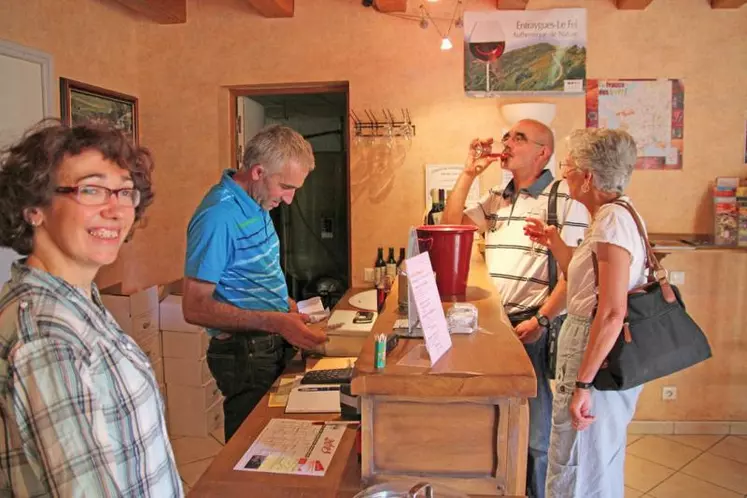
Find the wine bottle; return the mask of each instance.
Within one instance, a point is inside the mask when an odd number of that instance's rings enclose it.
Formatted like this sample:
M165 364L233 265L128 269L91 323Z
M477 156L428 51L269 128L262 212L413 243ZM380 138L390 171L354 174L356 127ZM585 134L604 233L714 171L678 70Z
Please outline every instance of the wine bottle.
M390 246L388 256L386 263L386 275L392 277L392 278L396 277L396 273L397 263L394 256L394 248Z
M436 189L431 189L431 196L432 204L431 209L428 213L424 224L431 225L436 225L433 215L438 212L438 193Z
M379 247L377 251L377 258L375 262L374 269L374 281L377 287L381 283L386 271L386 263L383 258L383 248Z
M445 189L438 189L438 199L437 203L436 210L433 214L434 225L438 225L441 224L441 220L443 213L445 205Z
M399 251L399 257L396 264L397 268L398 269L399 269L404 261L406 256L405 253L405 248L400 248Z

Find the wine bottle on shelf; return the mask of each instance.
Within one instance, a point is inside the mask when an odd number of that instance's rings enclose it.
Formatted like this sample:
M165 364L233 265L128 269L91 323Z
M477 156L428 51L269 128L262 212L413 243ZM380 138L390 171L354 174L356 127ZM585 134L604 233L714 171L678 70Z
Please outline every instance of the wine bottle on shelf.
M375 262L374 269L374 282L376 286L380 285L385 275L386 269L386 263L383 257L383 248L379 247L377 251L377 258Z
M445 189L438 189L438 199L437 203L436 212L433 213L433 217L434 225L438 225L441 224L441 220L443 213L445 205Z
M400 268L406 257L405 248L400 248L399 251L399 257L396 264L398 270Z
M393 278L397 276L396 275L397 263L394 256L394 248L390 246L388 256L386 263L386 275Z
M432 205L430 210L427 215L425 220L425 224L430 225L435 225L433 214L438 212L438 193L436 189L431 189L431 195Z

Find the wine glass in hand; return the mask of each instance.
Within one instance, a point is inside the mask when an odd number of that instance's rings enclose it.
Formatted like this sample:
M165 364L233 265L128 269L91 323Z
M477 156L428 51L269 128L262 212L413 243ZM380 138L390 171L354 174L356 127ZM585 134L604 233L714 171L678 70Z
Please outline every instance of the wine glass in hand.
M549 248L553 239L557 237L558 235L557 227L546 224L544 219L531 216L526 217L526 223L524 229L524 234L535 244Z
M475 176L479 175L493 163L502 158L501 154L484 153L488 148L492 147L493 139L491 138L486 140L476 139L471 141L465 168L465 172Z
M542 246L548 247L547 223L546 223L547 211L545 207L531 209L526 217L526 223L524 228L524 232L529 238L531 242L531 250L535 255L540 253Z

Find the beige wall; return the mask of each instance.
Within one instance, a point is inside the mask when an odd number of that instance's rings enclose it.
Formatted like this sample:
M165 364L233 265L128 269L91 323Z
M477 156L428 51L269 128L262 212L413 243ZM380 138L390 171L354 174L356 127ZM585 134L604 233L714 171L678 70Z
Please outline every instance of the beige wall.
M185 225L204 191L217 179L220 170L229 164L228 92L222 87L230 85L322 81L350 81L351 108L409 107L419 132L409 151L396 150L392 153L352 146L352 255L355 281L359 283L365 266L373 263L376 245L403 246L408 226L418 222L423 204L423 164L462 162L467 144L473 136L497 134L502 124L497 105L509 100L475 100L463 96L461 42L451 52L441 52L434 29L423 31L417 23L363 9L358 1L312 0L297 3L295 18L272 20L258 17L239 0L189 2L189 23L179 26L145 25L139 34L143 140L152 146L158 160L158 199L148 236L134 241L140 267L128 283L135 286L176 277L181 269ZM565 3L589 8L589 77L682 77L686 83L685 168L678 172L636 172L630 190L654 232L709 232L710 204L706 198L708 182L716 175L745 174L739 153L744 131L744 112L747 107L747 7L736 11L712 11L705 0L655 0L645 12L618 12L608 0L591 0ZM559 104L555 128L560 137L585 124L583 98L548 99ZM529 8L546 8L560 3L552 0L532 0ZM483 2L470 8L490 9L494 2ZM494 174L483 183L486 187L498 177Z
M229 161L228 91L229 85L329 81L350 81L351 108L409 107L419 133L408 150L385 151L353 145L351 182L354 279L359 284L365 266L373 262L376 246L403 246L408 226L418 222L423 204L424 163L458 163L464 159L466 145L473 136L496 135L502 124L497 105L516 99L469 99L463 96L461 42L451 52L441 52L434 29L423 31L416 23L363 8L359 3L340 0L307 0L297 4L294 19L259 18L242 0L189 1L187 24L166 26L140 20L113 1L75 0L9 0L0 19L0 36L53 54L57 74L140 96L141 139L157 155L156 202L149 213L148 225L124 253L124 285L133 289L177 278L182 272L185 227L196 204ZM653 232L710 232L708 184L716 175L745 174L740 155L747 104L747 9L714 11L705 0L655 0L646 11L617 11L610 0L580 0L565 4L588 8L589 27L588 70L589 77L682 77L686 84L685 167L679 172L635 172L630 191ZM555 128L560 137L585 124L583 98L544 99L558 104ZM555 0L531 0L531 9L561 5ZM471 2L471 9L491 9L493 1ZM482 186L496 182L498 172L487 172Z
M140 95L137 27L142 21L127 10L114 3L88 0L4 0L0 6L0 38L45 52L53 57L53 87L54 101L51 106L56 116L59 116L59 93L57 89L57 78L64 77L135 96ZM121 280L121 263L126 257L121 257L118 263L102 270L98 282L104 286ZM130 248L126 247L122 254L126 255Z

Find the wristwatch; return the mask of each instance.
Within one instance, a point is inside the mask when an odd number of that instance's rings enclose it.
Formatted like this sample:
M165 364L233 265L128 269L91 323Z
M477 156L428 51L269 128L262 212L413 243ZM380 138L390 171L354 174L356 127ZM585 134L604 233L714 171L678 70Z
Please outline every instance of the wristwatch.
M588 390L592 388L594 383L588 382L575 381L575 387L579 389L583 389Z
M550 324L550 320L544 315L538 312L535 316L540 326L544 328L549 328Z

